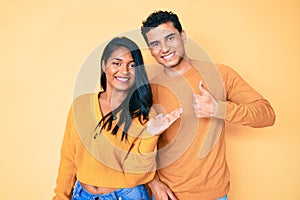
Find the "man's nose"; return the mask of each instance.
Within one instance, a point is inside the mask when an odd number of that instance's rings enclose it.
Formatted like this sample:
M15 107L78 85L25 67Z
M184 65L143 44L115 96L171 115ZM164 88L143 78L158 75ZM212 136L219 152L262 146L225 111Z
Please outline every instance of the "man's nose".
M162 42L161 45L161 51L164 53L169 51L169 46L166 42Z

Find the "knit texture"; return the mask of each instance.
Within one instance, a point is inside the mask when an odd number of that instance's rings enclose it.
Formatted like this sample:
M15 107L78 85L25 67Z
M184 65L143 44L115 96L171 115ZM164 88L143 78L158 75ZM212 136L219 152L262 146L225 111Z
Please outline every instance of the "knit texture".
M225 130L225 122L254 127L262 127L272 125L275 119L275 115L273 110L268 101L266 100L243 80L236 72L227 66L201 62L197 61L192 61L193 67L182 76L170 78L166 76L163 72L157 76L151 81L154 101L158 108L158 112L169 112L178 107L183 107L183 114L180 120L178 120L160 136L157 162L159 179L170 187L179 200L189 200L193 199L210 200L222 197L228 193L230 186L230 175L226 159ZM215 98L219 100L219 105L214 118L203 118L199 119L194 115L192 107L192 94L200 94L199 85L200 80L203 80L204 86Z
M61 151L61 157L57 180L57 185L55 189L55 195L54 200L60 200L71 199L72 195L72 190L75 183L76 179L83 183L95 186L113 188L127 188L132 187L149 182L154 177L156 164L155 163L157 140L159 138L150 134L145 131L145 127L136 119L133 120L128 132L128 140L121 141L122 126L116 136L104 130L100 133L99 128L95 129L102 116L101 115L97 94L87 94L77 98L72 105L68 115ZM115 120L112 127L116 124Z

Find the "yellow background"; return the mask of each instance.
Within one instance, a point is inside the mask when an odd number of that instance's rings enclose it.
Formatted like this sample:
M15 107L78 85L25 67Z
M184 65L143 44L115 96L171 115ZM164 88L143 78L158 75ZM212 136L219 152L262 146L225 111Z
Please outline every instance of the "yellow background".
M81 65L92 51L100 44L115 35L127 31L139 28L142 20L146 18L151 11L162 9L172 10L179 15L188 36L203 46L215 62L227 64L240 73L245 79L271 102L277 114L276 124L272 127L260 129L230 126L227 135L228 160L231 173L232 186L229 195L231 200L300 199L300 135L299 126L300 46L300 2L296 0L275 1L271 0L209 1L198 0L182 1L177 0L79 1L0 1L0 66L1 117L0 166L0 199L28 199L33 200L52 199L59 160L59 154L67 112L72 101L74 85Z

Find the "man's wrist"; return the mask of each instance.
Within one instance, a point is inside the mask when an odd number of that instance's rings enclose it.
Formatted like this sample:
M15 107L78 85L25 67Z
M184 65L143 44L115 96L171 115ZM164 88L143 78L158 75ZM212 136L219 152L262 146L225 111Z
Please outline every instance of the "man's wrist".
M161 181L159 179L156 175L150 182L149 181L147 185L150 187L150 189L159 182Z
M226 117L226 102L221 101L217 101L217 104L216 109L214 115L215 118L221 119L225 119Z

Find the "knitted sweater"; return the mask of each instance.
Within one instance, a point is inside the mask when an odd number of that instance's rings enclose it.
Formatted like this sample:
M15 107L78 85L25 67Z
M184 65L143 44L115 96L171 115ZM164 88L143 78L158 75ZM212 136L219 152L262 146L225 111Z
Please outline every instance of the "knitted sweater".
M71 199L72 195L72 190L75 183L76 179L83 183L95 186L113 188L127 188L132 187L149 182L154 177L156 164L155 163L157 141L158 137L150 134L146 132L144 126L136 119L134 118L128 131L128 140L121 141L122 126L116 136L109 132L102 130L100 134L99 128L95 129L102 116L101 115L97 94L88 94L79 97L74 101L68 115L64 137L61 150L61 157L57 180L57 185L55 189L55 195L54 200L62 200ZM114 120L112 128L115 125L117 120Z
M219 198L228 193L230 185L230 175L226 160L225 137L224 121L231 123L255 127L262 127L272 125L275 119L275 115L273 110L268 101L266 100L243 80L236 72L227 66L193 61L193 67L182 76L173 78L165 76L164 71L152 80L152 88L154 99L154 103L160 106L159 112L169 112L178 107L183 107L183 114L180 120L178 120L160 136L158 144L159 149L158 152L157 172L160 180L169 186L179 200L190 200L194 199L209 200ZM203 80L205 88L218 100L219 104L214 118L203 118L199 119L194 115L192 107L192 94L202 94L198 87L200 80Z

